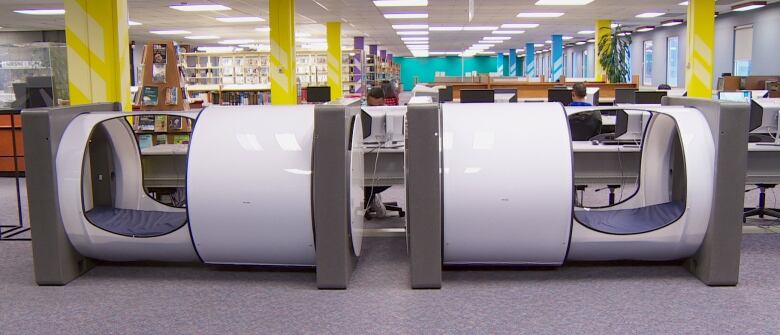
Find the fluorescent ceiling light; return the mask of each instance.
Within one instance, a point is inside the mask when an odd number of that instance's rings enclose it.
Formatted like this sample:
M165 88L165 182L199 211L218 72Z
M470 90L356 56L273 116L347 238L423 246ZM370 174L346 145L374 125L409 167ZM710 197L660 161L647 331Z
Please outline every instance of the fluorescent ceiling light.
M492 31L498 29L498 27L494 26L467 26L462 29L465 31Z
M401 24L397 25L392 25L392 28L397 30L414 29L429 29L429 26L426 24Z
M512 37L504 36L489 36L482 38L485 40L502 40L500 41L510 40L511 38Z
M648 12L646 13L642 13L635 16L638 18L653 18L661 16L665 14L666 13L652 12Z
M587 43L584 41L580 41L578 42L574 43L577 45L583 45Z
M492 43L497 44L504 43L504 41L502 40L481 40L477 43L481 43L481 44L485 43L489 44Z
M387 19L415 19L428 18L428 13L388 13L383 16Z
M221 22L232 23L260 22L266 21L262 18L258 17L254 17L248 16L250 17L219 17L215 19Z
M217 42L220 44L233 45L246 44L250 44L255 42L257 41L246 39L232 39L228 40L224 40Z
M463 27L453 26L440 26L438 27L429 27L429 31L462 31L463 29Z
M752 1L750 2L744 3L732 6L732 10L741 12L761 8L766 6L768 2L764 1Z
M639 27L635 30L638 32L645 32L654 30L655 27L653 26L641 26L643 27Z
M254 29L257 31L262 32L270 32L270 27L259 27Z
M404 41L428 41L429 39L429 37L402 37L401 40Z
M672 20L663 21L661 24L661 25L666 27L679 25L683 23L684 21L681 19L674 19Z
M573 39L573 37L569 36L562 36L562 40L564 40L564 41Z
M430 42L426 41L404 41L404 44L408 45L421 44L427 44Z
M235 50L235 47L229 46L200 46L196 48L198 51L209 52L231 52Z
M220 11L231 10L231 8L223 5L209 4L200 4L196 5L186 4L182 4L180 5L173 5L169 6L169 8L181 11L191 12L202 11Z
M511 24L502 24L501 27L503 29L517 29L515 28L524 29L528 29L535 28L539 27L539 24L519 23L515 23Z
M540 6L544 5L553 6L575 6L586 5L594 1L592 0L539 0L534 4Z
M182 30L152 30L154 31L149 31L150 33L158 35L184 35L191 34L191 32L190 31Z
M219 36L211 35L198 35L194 36L187 36L183 37L186 39L195 40L202 40L217 39L221 38Z
M397 34L400 35L427 35L430 33L426 30L424 31L397 31Z
M590 43L595 43L595 39L588 39L587 42Z
M13 11L20 14L35 15L61 15L65 14L65 10L63 9L30 9L28 10L15 10Z
M564 15L564 13L556 12L520 12L522 13L518 13L516 17L521 18L555 18L560 17Z
M595 33L595 31L589 30L581 30L583 31L579 31L578 34L585 35L590 35Z
M428 6L428 0L376 0L378 1L373 1L375 6L380 7L411 7Z
M142 23L130 20L128 20L128 25L131 26L138 26L142 25Z
M493 34L508 35L513 34L522 34L526 32L522 30L496 30L491 33Z
M535 46L533 47L544 47L544 44L539 43L537 43L533 45Z
M551 40L547 40L546 39L545 44L550 44L553 42Z
M679 5L683 6L687 6L689 5L689 1L682 1L684 2L680 2Z

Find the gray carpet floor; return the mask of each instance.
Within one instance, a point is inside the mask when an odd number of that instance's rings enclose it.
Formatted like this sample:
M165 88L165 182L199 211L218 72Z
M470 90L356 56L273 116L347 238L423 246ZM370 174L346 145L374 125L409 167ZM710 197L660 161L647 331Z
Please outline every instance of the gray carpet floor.
M779 334L780 327L780 234L744 234L740 286L734 287L708 288L678 265L576 264L550 269L483 270L450 270L444 272L444 287L440 290L410 290L405 241L400 238L368 238L348 291L320 291L315 289L315 274L310 271L275 271L250 267L222 267L193 264L125 264L103 263L64 287L39 287L34 284L30 242L0 242L0 334L381 334L725 334ZM402 201L403 190L391 189L384 199ZM397 225L402 219L373 220L372 225ZM9 211L4 204L0 217L5 218Z

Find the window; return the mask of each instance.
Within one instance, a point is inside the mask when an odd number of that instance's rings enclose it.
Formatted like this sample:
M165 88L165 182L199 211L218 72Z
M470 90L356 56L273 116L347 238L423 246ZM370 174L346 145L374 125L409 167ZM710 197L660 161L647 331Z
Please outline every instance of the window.
M582 73L582 77L584 78L588 78L589 76L588 56L588 52L586 49L584 52L583 50L582 63L582 69L583 69Z
M753 25L748 25L746 26L741 26L735 27L734 36L734 69L733 74L736 76L746 76L750 75L751 69L752 50L753 40Z
M667 77L666 82L669 86L674 87L678 87L679 54L679 40L677 36L673 37L667 37L667 71L666 75Z
M644 55L643 62L643 69L642 84L645 86L652 86L653 84L652 73L653 75L653 41L644 41L643 44Z

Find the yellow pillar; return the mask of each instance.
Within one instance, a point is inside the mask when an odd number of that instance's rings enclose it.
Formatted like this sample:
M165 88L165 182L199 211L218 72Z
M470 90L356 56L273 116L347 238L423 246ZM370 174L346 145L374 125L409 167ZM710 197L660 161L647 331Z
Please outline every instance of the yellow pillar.
M64 0L68 69L70 99L71 105L105 102L121 102L124 111L132 111L130 88L130 59L127 0Z
M343 96L343 92L342 73L343 75L342 62L341 35L341 22L327 22L327 43L328 47L327 58L327 78L331 93L331 99L334 100L341 98Z
M275 105L297 104L296 65L295 34L295 0L271 0L269 4L270 50L270 64L271 102Z
M694 97L712 99L714 51L714 21L715 5L713 0L693 0L689 1L687 17L687 43L685 76L686 74L686 88L689 97Z
M594 61L594 75L595 81L606 81L607 79L604 75L604 70L600 64L599 48L599 44L603 36L611 37L612 33L612 27L611 29L612 20L597 20L595 28L595 34Z

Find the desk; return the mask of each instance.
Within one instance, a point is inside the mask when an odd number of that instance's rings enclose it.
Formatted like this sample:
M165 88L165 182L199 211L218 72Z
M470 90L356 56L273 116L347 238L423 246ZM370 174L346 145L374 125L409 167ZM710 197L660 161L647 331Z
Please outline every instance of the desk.
M164 144L142 149L143 184L145 188L182 188L186 187L187 156L188 148L188 144Z
M404 185L405 181L404 160L405 147L401 146L396 148L384 148L380 149L366 148L364 156L364 182L366 187L377 186L383 186ZM376 164L376 171L374 170L377 159L378 154L378 164Z
M780 146L759 144L760 143L750 143L748 146L748 166L746 180L746 184L750 185L761 184L780 184Z
M641 156L640 147L636 145L595 145L588 141L572 141L575 172L575 184L581 185L596 184L624 184L630 181L635 181L639 174Z

